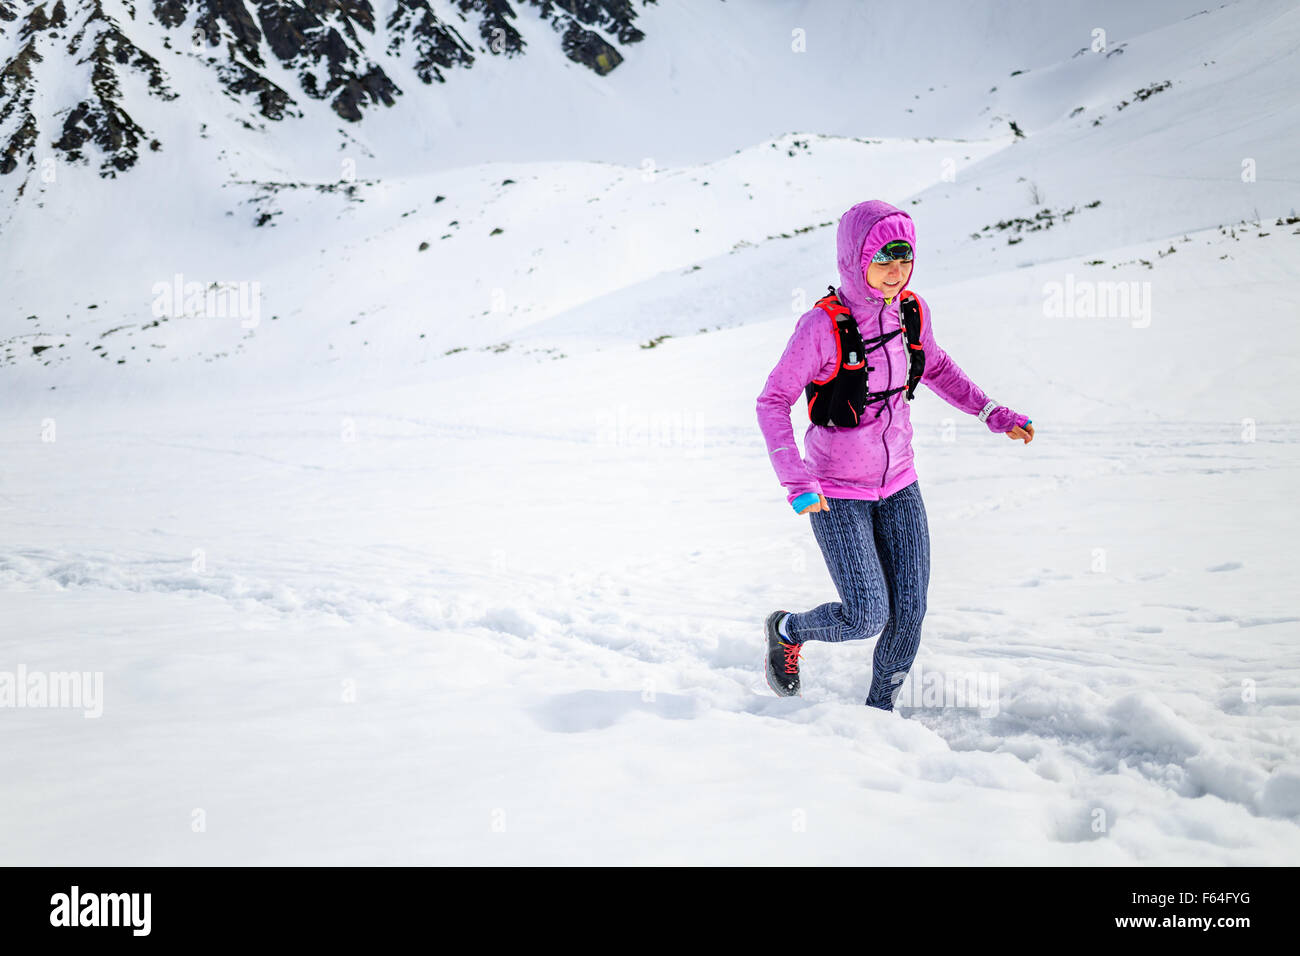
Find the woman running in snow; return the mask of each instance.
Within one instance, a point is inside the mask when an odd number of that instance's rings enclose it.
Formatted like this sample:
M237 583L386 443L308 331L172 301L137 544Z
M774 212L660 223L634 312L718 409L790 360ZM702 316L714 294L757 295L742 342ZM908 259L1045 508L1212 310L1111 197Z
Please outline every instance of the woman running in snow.
M900 330L899 302L912 274L915 244L914 224L908 213L874 199L855 205L840 218L837 231L838 301L849 308L865 343L867 410L855 427L810 424L805 434L806 463L799 455L790 421L790 409L810 385L841 374L840 340L835 321L821 306L804 313L757 401L757 415L773 467L797 515L809 513L813 531L841 600L800 613L777 610L766 619L768 685L780 696L800 694L798 658L803 642L863 639L879 633L867 705L888 710L917 653L928 590L930 562L928 523L913 462L910 404L904 399L909 366L907 342ZM925 365L920 381L951 405L984 421L990 430L1029 443L1035 433L1028 418L990 400L935 342L929 307L919 297Z

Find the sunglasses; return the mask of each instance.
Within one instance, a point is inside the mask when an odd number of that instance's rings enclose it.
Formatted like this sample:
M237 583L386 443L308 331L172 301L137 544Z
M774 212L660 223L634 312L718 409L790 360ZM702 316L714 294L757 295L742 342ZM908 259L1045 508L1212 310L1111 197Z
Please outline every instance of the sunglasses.
M908 261L913 261L913 250L906 241L897 240L888 243L873 255L871 261L875 263L886 263L897 260Z

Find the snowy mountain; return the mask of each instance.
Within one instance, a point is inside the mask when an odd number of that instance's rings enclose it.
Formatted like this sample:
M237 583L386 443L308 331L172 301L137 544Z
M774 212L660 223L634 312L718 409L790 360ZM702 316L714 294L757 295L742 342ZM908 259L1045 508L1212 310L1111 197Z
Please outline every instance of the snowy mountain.
M256 123L304 117L299 100L323 101L343 121L358 122L366 109L394 106L403 89L391 74L426 84L446 83L446 70L472 67L481 52L513 58L528 46L514 23L519 15L510 4L478 0L459 0L440 17L426 0L398 0L385 6L382 22L370 2L330 2L158 0L138 13L135 3L92 0L0 4L5 52L3 119L8 120L0 170L8 174L21 163L35 166L38 135L47 129L54 158L79 161L84 143L93 142L104 155L99 174L110 177L135 165L142 139L155 151L164 147L133 119L141 84L165 102L178 99L167 87L173 68L183 73L187 101L210 89L224 93L237 107L229 118L251 129ZM637 14L629 0L591 0L563 5L547 0L524 0L519 4L552 29L566 58L604 75L622 63L623 55L594 26L626 47L644 38L634 24ZM32 110L38 89L41 93L41 115Z
M763 304L788 300L791 276L824 287L824 236L863 187L909 205L927 236L926 287L1036 264L1103 257L1107 250L1150 243L1142 260L1187 234L1294 216L1296 125L1289 122L1296 13L1285 3L1230 4L1202 13L1180 4L1095 7L1048 16L1028 3L995 20L975 9L931 40L924 84L874 98L870 119L861 114L862 93L836 66L871 37L872 8L849 4L757 5L742 15L722 4L579 5L584 22L627 49L622 65L601 76L541 42L574 17L554 5L472 5L428 16L478 43L504 17L519 37L426 85L388 54L404 8L333 7L309 15L336 25L288 30L300 40L281 45L276 25L299 24L300 6L263 3L255 17L244 6L143 9L31 5L4 23L8 47L0 110L10 172L0 176L0 225L8 248L2 361L59 370L50 385L82 379L101 363L141 364L101 336L127 329L151 365L254 352L256 363L333 364L339 350L380 347L408 370L457 348L488 348L548 329L596 330L580 309L607 308L638 339L748 321ZM207 287L258 287L267 323L195 323L158 306L156 289L179 276ZM736 304L717 322L665 315L659 297L694 298L701 282ZM68 283L48 281L66 268L69 244L96 252ZM180 42L191 27L221 42L201 56ZM893 76L901 45L882 49L878 76ZM390 107L375 98L392 83L403 91ZM537 61L506 54L521 43ZM438 299L437 315L424 318L430 293ZM708 160L671 165L710 148Z
M425 862L767 862L767 834L796 832L791 863L863 863L863 853L920 863L1283 864L1300 852L1300 662L1293 576L1297 448L1300 9L1282 0L960 4L656 2L0 2L0 395L0 588L6 607L0 670L101 672L102 717L69 710L1 710L13 759L33 771L0 782L0 838L11 861L52 863ZM755 423L754 400L800 314L834 280L837 218L867 197L908 209L919 231L913 285L933 307L936 338L985 391L1035 419L1034 444L1009 443L922 389L911 413L935 556L921 653L898 714L862 713L873 645L808 648L802 700L770 697L760 668L761 620L775 607L812 607L835 594L808 526L784 502ZM926 673L995 683L996 699L982 710L926 703Z

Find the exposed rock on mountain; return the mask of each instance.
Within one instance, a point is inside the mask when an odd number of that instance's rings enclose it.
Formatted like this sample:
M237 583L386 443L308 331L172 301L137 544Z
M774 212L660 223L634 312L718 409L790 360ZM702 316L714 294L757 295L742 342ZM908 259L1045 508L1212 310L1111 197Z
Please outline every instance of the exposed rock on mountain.
M632 0L453 0L459 25L440 18L428 0L397 0L378 32L371 0L157 0L138 10L130 0L0 0L0 174L36 164L35 150L42 136L60 160L98 163L101 176L111 177L135 165L142 143L159 150L165 146L132 116L143 114L129 74L143 78L149 95L168 102L195 92L178 85L162 64L178 56L192 57L210 69L215 83L246 111L235 120L251 128L255 120L303 119L305 100L324 101L343 120L359 123L369 109L397 105L407 76L426 84L445 83L452 68L472 68L477 53L513 57L525 53L526 43L518 27L520 8L527 7L554 30L565 56L603 76L618 66L625 55L617 48L642 41Z

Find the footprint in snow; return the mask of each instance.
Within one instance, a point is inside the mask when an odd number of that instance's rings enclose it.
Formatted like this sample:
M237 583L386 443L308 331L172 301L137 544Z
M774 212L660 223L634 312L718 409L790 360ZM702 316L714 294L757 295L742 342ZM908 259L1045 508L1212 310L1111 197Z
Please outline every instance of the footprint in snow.
M636 691L608 691L585 690L554 696L531 711L539 725L548 731L562 733L576 733L604 729L613 725L633 711L640 711L670 720L693 719L707 709L707 704L696 698L684 695L659 693L649 695Z
M1243 567L1242 562L1230 561L1225 563L1207 568L1207 572L1217 572L1237 570Z

